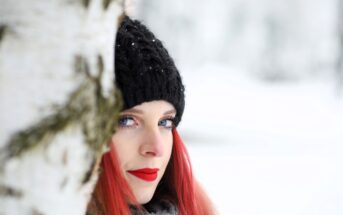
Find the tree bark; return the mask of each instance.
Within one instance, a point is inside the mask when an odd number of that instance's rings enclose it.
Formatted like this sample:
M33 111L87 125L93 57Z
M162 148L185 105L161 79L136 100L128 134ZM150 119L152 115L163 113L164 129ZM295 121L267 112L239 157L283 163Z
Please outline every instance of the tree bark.
M35 0L31 1L19 0L0 0L0 122L0 214L84 214L89 197L97 177L97 165L115 126L116 118L121 106L119 97L114 88L113 57L113 50L118 19L122 11L122 3L114 0Z

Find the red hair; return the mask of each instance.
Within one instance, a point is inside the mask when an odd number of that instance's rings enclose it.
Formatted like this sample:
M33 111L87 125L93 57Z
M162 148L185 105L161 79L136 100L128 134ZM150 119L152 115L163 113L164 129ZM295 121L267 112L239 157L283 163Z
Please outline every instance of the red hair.
M151 201L162 199L167 199L172 202L177 206L179 215L196 215L200 214L205 215L212 215L214 212L210 200L194 178L192 172L192 168L187 150L176 129L173 129L173 146L171 158L165 173L160 182ZM116 157L115 150L111 143L110 151L104 154L100 165L102 170L103 170L99 177L92 199L88 206L88 210L94 212L97 214L107 214L111 215L120 214L126 215L130 213L128 202L138 208L142 208L137 202L128 184L120 172L119 163Z

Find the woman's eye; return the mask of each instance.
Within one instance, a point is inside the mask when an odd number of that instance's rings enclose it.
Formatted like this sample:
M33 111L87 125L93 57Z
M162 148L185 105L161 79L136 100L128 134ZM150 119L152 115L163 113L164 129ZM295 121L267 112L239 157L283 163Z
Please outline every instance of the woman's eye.
M123 118L122 116L119 120L119 126L122 127L130 127L135 125L135 121L134 121L133 117L124 116Z
M159 126L163 126L167 128L172 128L174 124L173 119L164 119L159 122Z

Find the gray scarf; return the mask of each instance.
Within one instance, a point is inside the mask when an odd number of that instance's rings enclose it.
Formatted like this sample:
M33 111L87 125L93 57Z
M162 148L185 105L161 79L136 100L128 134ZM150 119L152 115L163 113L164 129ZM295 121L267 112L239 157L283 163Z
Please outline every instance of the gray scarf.
M130 208L132 215L176 215L178 214L177 207L169 201L163 200L157 203L150 203L147 207L146 205L145 210L142 211L133 206L130 206Z

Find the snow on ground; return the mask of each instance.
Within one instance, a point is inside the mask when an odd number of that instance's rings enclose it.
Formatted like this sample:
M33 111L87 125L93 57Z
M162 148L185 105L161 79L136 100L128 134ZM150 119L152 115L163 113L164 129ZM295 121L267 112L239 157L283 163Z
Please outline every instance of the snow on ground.
M294 82L265 83L238 73L233 68L216 66L206 66L199 68L183 68L182 73L186 87L186 109L179 129L188 147L196 176L201 182L212 198L220 214L249 215L289 214L296 215L328 215L343 214L343 159L341 155L343 151L343 97L337 95L333 81L327 80L317 80Z

